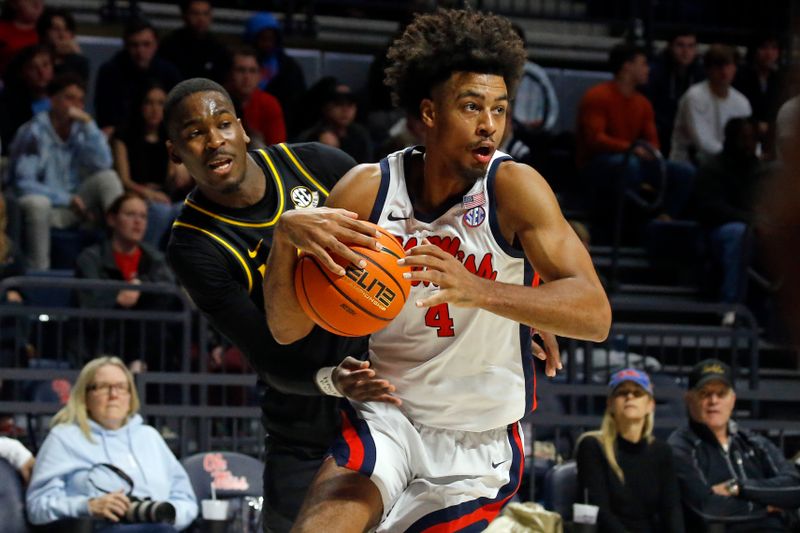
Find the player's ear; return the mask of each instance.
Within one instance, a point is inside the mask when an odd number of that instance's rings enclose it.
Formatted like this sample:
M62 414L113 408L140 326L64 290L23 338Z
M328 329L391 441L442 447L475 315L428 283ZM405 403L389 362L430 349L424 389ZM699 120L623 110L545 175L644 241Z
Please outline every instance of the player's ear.
M173 163L177 164L181 164L182 160L177 156L174 151L174 146L171 140L166 140L166 146L168 153L169 158Z
M249 145L251 139L249 137L246 132L246 131L243 126L240 118L237 118L237 123L238 121L239 126L242 130L243 134L243 137L247 145L248 144Z
M433 127L435 116L434 101L428 98L423 98L420 103L420 118L423 123L426 127Z

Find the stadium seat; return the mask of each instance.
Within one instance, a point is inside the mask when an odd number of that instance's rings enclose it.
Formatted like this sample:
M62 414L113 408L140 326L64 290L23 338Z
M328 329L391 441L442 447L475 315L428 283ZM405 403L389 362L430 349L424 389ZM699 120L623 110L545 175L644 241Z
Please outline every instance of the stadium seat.
M544 482L544 504L547 509L557 512L567 521L572 519L572 504L579 500L579 493L577 471L577 466L576 462L571 460L555 466L546 474Z
M24 491L21 478L17 471L4 459L0 459L0 517L2 517L2 531L9 533L25 533L26 527L24 513Z
M181 462L188 474L199 505L201 501L212 497L211 488L212 482L217 498L230 500L229 518L233 518L234 522L249 522L249 525L241 524L243 530L250 530L247 526L255 526L258 522L258 528L253 530L260 530L261 505L263 494L263 478L264 466L262 462L250 456L235 452L214 451L199 453L183 458Z

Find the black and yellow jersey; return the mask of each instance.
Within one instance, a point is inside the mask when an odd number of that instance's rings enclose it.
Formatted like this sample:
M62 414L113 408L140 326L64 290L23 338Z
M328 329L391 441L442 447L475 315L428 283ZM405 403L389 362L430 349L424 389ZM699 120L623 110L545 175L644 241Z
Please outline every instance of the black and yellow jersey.
M263 406L267 428L271 435L291 443L324 446L329 444L338 421L335 398L321 396L314 382L314 375L320 367L337 365L347 355L359 357L366 352L366 338L352 339L337 337L317 327L304 339L288 346L281 346L271 337L265 320L262 283L274 228L281 214L286 210L322 206L335 182L356 163L341 151L317 143L281 144L248 153L263 171L266 182L265 195L259 202L244 208L228 208L209 201L197 188L188 195L178 219L174 223L167 251L168 258L179 279L199 308L214 326L242 351L268 387Z

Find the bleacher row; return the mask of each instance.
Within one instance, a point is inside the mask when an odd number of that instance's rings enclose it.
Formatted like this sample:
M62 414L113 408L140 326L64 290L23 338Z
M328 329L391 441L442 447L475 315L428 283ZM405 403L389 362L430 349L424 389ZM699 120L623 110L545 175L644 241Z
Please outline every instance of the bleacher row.
M64 380L69 383L86 360L104 353L117 353L127 360L145 360L148 370L135 375L142 402L142 413L149 423L160 430L179 457L202 450L222 449L259 455L263 441L258 409L259 387L247 365L225 363L236 356L227 349L216 363L209 354L216 344L204 319L177 285L142 283L141 291L174 295L175 308L154 311L78 308L72 295L78 290L119 291L126 283L71 278L69 271L61 271L61 278L50 275L9 278L0 283L0 290L16 286L28 296L23 304L0 304L0 376L3 393L0 412L13 414L23 440L35 450L47 431L47 420L64 402ZM686 418L682 400L687 370L698 361L712 356L730 363L739 379L736 417L744 426L766 431L780 442L788 456L800 449L800 422L793 419L794 379L765 376L759 358L759 338L755 321L744 306L735 309L740 319L732 326L719 326L719 319L731 306L677 302L642 302L611 298L617 320L606 343L593 343L563 339L561 345L564 370L552 381L538 371L537 389L538 409L525 420L529 454L534 449L533 441L551 441L562 457L570 457L575 438L584 430L598 426L605 405L606 383L611 372L632 365L649 371L656 386L656 426L663 437Z

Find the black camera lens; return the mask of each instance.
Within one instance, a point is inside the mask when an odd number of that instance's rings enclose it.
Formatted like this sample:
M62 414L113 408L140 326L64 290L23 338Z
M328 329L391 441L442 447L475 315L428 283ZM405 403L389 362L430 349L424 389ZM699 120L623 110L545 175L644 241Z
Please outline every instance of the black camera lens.
M148 499L141 500L132 498L130 506L125 516L126 522L137 523L145 522L154 523L174 523L176 516L176 512L174 507L171 503L163 501L156 501Z

